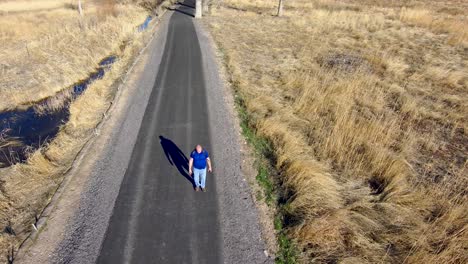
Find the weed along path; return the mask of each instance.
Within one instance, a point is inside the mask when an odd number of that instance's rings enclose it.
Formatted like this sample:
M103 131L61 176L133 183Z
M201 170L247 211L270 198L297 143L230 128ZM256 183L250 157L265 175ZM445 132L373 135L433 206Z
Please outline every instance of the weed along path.
M232 111L226 103L226 94L220 79L213 49L206 33L192 16L194 1L189 0L164 16L156 36L149 45L114 106L114 110L84 157L74 167L74 176L66 186L35 242L20 254L18 263L269 263L274 261L266 253L256 209L249 187L242 174L237 129L232 118ZM189 154L196 144L201 144L210 152L214 173L207 174L207 192L194 192L191 178L187 173Z

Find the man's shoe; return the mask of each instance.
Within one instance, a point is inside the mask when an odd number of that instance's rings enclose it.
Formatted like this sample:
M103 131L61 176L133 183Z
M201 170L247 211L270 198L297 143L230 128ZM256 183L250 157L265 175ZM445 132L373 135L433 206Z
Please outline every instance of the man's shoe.
M198 192L199 191L199 187L195 187L195 191Z
M201 188L203 192L206 192L207 191L206 188L205 186L205 188Z

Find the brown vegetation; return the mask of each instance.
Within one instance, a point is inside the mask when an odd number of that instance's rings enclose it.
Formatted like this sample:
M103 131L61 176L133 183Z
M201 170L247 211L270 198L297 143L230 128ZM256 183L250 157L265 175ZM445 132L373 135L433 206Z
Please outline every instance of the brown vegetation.
M29 12L19 12L0 14L0 41L2 45L0 52L0 109L13 108L49 97L57 93L66 98L66 90L70 85L83 79L95 70L99 61L110 54L117 55L118 59L104 77L92 83L84 93L70 104L70 121L62 127L57 136L51 143L32 153L27 162L0 169L0 229L0 256L3 261L12 248L16 250L19 244L32 229L32 225L50 199L77 155L84 145L94 134L95 127L102 119L113 99L118 83L144 42L148 40L150 33L138 33L136 29L145 19L148 14L147 10L132 2L142 3L147 1L92 2L87 0L84 6L85 13L82 19L73 6L64 0L65 5L57 9ZM61 107L60 95L56 100L51 99L50 108ZM13 140L7 144L15 144Z
M302 262L335 263L468 263L468 232L467 168L468 145L468 69L467 3L462 1L413 1L303 0L285 1L284 17L275 17L276 2L264 0L225 0L223 8L216 10L208 20L209 27L224 54L234 87L241 94L252 117L252 123L258 134L270 140L276 152L276 168L282 173L279 181L287 199L287 228L289 236L296 242Z
M100 60L111 54L119 55L121 44L130 39L138 23L142 23L148 14L140 7L133 5L116 5L112 2L106 1L95 3L88 0L84 5L84 16L80 17L74 5L69 5L69 1L63 0L62 7L46 11L5 13L0 16L0 42L2 46L0 54L0 110L11 109L52 96L62 90L87 77L89 73L95 70ZM20 7L24 4L24 8L29 8L29 2L17 2Z

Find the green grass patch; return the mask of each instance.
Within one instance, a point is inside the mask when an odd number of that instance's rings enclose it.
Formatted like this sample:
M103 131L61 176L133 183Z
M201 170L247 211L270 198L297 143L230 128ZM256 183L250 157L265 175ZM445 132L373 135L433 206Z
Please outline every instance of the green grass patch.
M295 248L295 247L291 241L284 233L284 231L281 231L278 235L278 239L279 251L275 260L275 263L280 264L291 264L298 263L297 258L297 252Z
M298 263L297 256L298 255L295 247L291 240L287 236L283 227L284 219L283 221L282 213L278 213L274 220L274 226L276 231L278 231L277 238L279 249L277 256L274 263L281 264L291 264Z
M265 167L260 165L258 168L258 173L256 177L256 179L261 186L263 187L264 193L264 198L267 204L270 205L275 200L274 197L274 187L272 181L270 180L268 171Z
M270 172L273 170L269 166L268 161L266 157L271 156L273 152L271 145L266 139L257 136L253 128L251 127L250 122L251 119L245 107L244 101L240 95L236 93L235 98L236 107L238 111L240 119L241 130L243 135L247 141L253 148L255 152L256 159L255 164L257 167L257 174L256 179L259 184L263 190L262 197L268 205L272 205L272 204L276 199L275 191L275 187L273 182L270 176Z
M235 98L236 107L240 118L240 124L243 135L248 143L253 147L255 154L257 170L256 180L263 190L262 194L258 192L256 198L260 200L264 199L268 206L278 206L277 190L271 175L274 171L272 164L274 161L274 154L273 149L269 141L264 138L257 136L254 129L251 125L251 118L245 107L244 102L240 94L236 93ZM283 220L282 213L278 213L274 220L274 227L277 232L277 239L279 250L276 257L275 262L279 264L292 264L297 263L297 252L294 245L290 239L288 238L283 229Z

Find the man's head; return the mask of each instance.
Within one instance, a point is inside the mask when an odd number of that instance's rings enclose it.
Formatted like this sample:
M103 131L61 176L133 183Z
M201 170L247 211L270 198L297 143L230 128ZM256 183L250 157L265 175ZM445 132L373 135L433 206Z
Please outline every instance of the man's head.
M195 150L196 148L197 153L201 153L203 149L201 145L196 145Z

